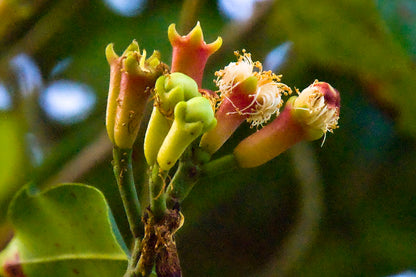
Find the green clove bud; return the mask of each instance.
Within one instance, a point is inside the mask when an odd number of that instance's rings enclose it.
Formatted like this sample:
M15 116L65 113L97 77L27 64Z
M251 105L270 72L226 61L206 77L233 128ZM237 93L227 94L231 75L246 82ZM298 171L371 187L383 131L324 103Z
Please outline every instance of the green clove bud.
M198 137L209 130L215 127L216 121L210 101L203 97L195 97L186 102L180 102L176 105L174 113L174 120L172 126L169 131L161 146L157 157L157 161L161 169L168 170L175 165L176 162L188 146Z
M153 165L156 161L159 150L173 122L173 117L175 106L182 101L187 101L195 97L200 97L201 95L198 91L198 87L196 83L193 79L182 73L177 72L171 74L160 76L156 82L155 87L155 102L150 120L146 132L144 144L144 151L146 160L149 165Z

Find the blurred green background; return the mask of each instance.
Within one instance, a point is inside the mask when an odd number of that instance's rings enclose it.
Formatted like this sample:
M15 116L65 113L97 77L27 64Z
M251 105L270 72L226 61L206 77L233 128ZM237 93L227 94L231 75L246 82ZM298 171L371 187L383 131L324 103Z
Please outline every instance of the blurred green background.
M416 268L416 2L411 0L323 0L229 1L81 0L1 0L0 5L0 190L0 241L3 247L12 234L6 219L7 206L14 193L30 180L42 188L61 182L81 182L96 186L105 193L123 235L128 239L128 227L112 174L110 144L105 134L104 119L109 70L104 54L105 46L112 41L118 54L135 38L147 51L160 50L164 62L170 63L171 47L166 35L169 23L176 23L181 34L185 34L200 20L207 43L219 36L224 40L223 47L209 61L205 72L204 87L213 89L214 72L234 60L233 51L245 49L268 68L283 76L283 82L294 88L303 89L317 79L328 82L340 91L342 100L340 128L328 135L322 148L320 142L301 144L263 166L254 169L234 171L199 183L184 203L185 226L176 234L184 276L387 276ZM142 130L134 155L139 190L144 193L141 184L145 177L142 150L143 134ZM218 153L217 157L230 152L241 139L254 131L244 125Z

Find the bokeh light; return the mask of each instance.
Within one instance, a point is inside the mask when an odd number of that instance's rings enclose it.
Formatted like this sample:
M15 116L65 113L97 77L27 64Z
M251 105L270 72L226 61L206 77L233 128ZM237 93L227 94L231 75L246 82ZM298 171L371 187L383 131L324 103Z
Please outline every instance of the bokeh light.
M7 89L4 85L5 84L0 83L0 110L6 110L11 108L12 102L11 97Z
M30 154L31 161L33 165L38 166L42 164L44 158L44 154L41 146L38 139L35 134L31 133L27 133L26 136L26 140Z
M66 80L59 80L61 81L56 81L47 86L41 95L40 100L40 104L49 117L61 123L69 124L78 122L86 118L94 106L96 100L96 96L90 87L84 84L79 83Z
M288 42L283 43L269 52L265 58L264 64L264 68L265 70L269 70L276 71L280 69L288 59L288 55L292 45L292 42L286 41Z
M51 69L49 76L49 77L53 78L58 76L64 72L71 64L73 62L73 58L71 57L67 57L57 62L55 66Z
M412 271L407 271L400 273L396 275L388 276L391 277L416 277L416 272Z
M17 76L18 83L20 92L25 96L29 95L42 87L42 76L39 68L36 62L31 57L26 54L22 53L14 57L10 62L11 65Z
M146 2L145 0L104 0L105 4L113 11L118 14L123 16L130 17L138 15L143 9Z
M244 21L250 18L252 15L254 11L255 5L256 3L264 1L265 0L219 0L218 3L219 8L222 13L228 18L232 20L239 21Z

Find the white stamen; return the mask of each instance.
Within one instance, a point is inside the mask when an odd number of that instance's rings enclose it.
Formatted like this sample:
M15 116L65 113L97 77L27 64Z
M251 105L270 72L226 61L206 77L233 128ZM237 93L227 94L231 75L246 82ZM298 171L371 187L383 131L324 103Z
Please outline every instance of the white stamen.
M231 63L222 70L221 70L216 73L217 77L216 83L222 96L229 96L234 88L244 80L252 75L254 68L257 64L252 62L251 55L243 51L243 55L239 57L239 61ZM238 52L235 54L239 55Z
M326 135L326 132L331 132L338 127L339 111L337 108L333 107L334 108L328 107L323 94L320 90L314 87L310 86L300 93L298 97L295 101L295 109L298 109L308 111L308 116L304 119L306 124L314 128L319 129ZM324 139L325 142L325 136Z
M262 66L260 62L253 62L249 53L246 53L243 49L243 55L236 53L239 57L237 62L231 63L222 70L216 72L217 78L216 82L222 99L226 99L232 104L235 109L235 112L230 112L227 114L235 114L248 115L247 122L251 123L251 127L256 127L261 126L271 118L273 114L278 114L283 102L281 98L281 93L286 94L291 93L291 89L284 84L275 81L280 81L280 77L268 71L262 71ZM256 92L250 96L254 98L251 103L245 107L239 108L231 101L229 97L232 93L233 89L250 76L256 76L258 80L258 86ZM253 70L258 69L258 72Z

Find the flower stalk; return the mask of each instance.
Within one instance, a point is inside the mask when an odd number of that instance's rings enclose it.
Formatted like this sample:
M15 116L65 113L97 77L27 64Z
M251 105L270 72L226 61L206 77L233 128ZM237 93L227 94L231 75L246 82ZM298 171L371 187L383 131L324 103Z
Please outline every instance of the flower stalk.
M153 216L156 222L160 221L165 215L167 210L166 201L166 192L165 194L166 186L166 182L167 172L160 169L158 165L156 164L150 168L149 182L150 204L150 208Z
M201 174L199 174L203 177L209 177L211 178L234 170L238 168L239 168L239 166L234 155L233 154L229 154L216 159L215 159L201 166Z
M138 238L142 235L141 228L141 217L142 213L140 203L138 198L136 189L134 181L132 165L132 149L121 149L117 147L113 147L113 166L114 174L116 178L120 194L126 213L131 232L134 239Z
M188 195L194 186L197 182L200 176L201 172L200 165L194 161L192 153L195 149L191 146L186 149L179 161L177 170L170 183L167 189L168 197L168 206L172 208L176 205L181 203Z

